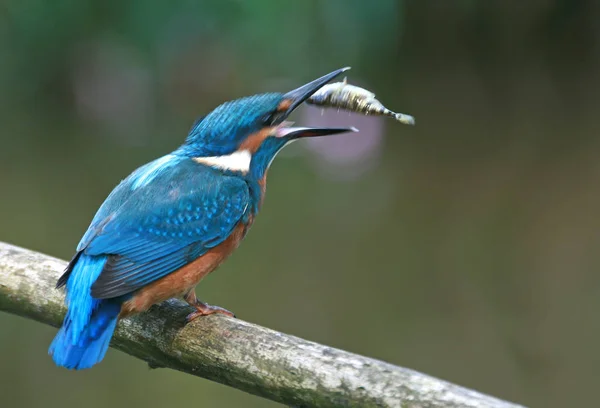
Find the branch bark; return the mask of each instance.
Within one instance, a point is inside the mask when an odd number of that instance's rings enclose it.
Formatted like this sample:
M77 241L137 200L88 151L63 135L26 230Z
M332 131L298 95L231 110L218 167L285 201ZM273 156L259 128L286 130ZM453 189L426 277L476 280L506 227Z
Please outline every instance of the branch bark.
M216 315L198 319L184 326L184 319L191 309L181 301L172 300L152 308L149 312L120 321L111 346L147 362L152 367L167 367L228 385L253 394L296 407L332 407L336 406L448 408L463 407L515 408L521 407L408 369L304 340L236 319ZM0 242L0 310L15 314L57 327L61 324L65 311L63 292L54 289L55 283L67 263L63 261L32 251Z

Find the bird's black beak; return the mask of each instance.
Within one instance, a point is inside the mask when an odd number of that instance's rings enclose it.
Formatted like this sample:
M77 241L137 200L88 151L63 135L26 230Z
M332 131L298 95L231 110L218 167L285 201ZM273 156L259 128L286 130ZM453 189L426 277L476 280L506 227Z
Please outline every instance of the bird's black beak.
M321 128L299 127L286 127L282 126L277 129L276 137L284 137L291 140L307 137L314 137L332 135L349 132L359 132L356 128L352 127L348 128Z
M284 94L282 103L284 108L282 113L283 119L290 115L292 111L305 101L327 83L349 69L351 67L343 67L306 84L285 94Z
M279 105L281 114L278 122L286 119L298 106L304 102L311 96L330 81L351 68L351 67L343 67L306 84L283 95L283 102ZM285 126L279 126L277 132L277 137L285 137L289 139L296 139L304 137L313 137L331 135L348 132L357 132L357 128L319 128L297 127L287 127L282 123Z

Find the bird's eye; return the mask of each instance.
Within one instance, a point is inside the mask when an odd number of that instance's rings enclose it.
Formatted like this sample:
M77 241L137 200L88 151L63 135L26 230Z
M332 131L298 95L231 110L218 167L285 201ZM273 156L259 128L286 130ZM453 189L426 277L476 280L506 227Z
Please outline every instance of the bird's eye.
M263 124L266 126L272 126L275 121L278 115L277 116L277 112L273 112L268 114L263 117Z

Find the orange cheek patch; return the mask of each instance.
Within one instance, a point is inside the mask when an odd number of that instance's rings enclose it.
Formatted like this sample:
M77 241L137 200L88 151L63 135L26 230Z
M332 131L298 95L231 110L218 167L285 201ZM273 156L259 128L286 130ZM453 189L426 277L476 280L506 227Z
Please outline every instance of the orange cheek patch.
M288 99L285 99L279 103L277 110L280 111L287 111L290 107L292 104L292 100Z
M270 127L268 128L264 128L259 131L252 134L247 138L239 145L238 150L247 150L254 154L258 149L264 140L275 132L275 128Z

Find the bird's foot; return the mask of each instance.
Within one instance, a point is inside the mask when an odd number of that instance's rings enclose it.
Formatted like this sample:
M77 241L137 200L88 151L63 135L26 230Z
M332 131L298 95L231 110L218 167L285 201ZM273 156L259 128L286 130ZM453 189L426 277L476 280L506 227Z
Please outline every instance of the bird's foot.
M186 318L186 320L188 323L197 318L201 316L205 316L218 313L231 317L236 317L232 312L228 310L218 306L209 305L201 301L197 300L195 304L191 305L197 309L196 311L189 314Z

